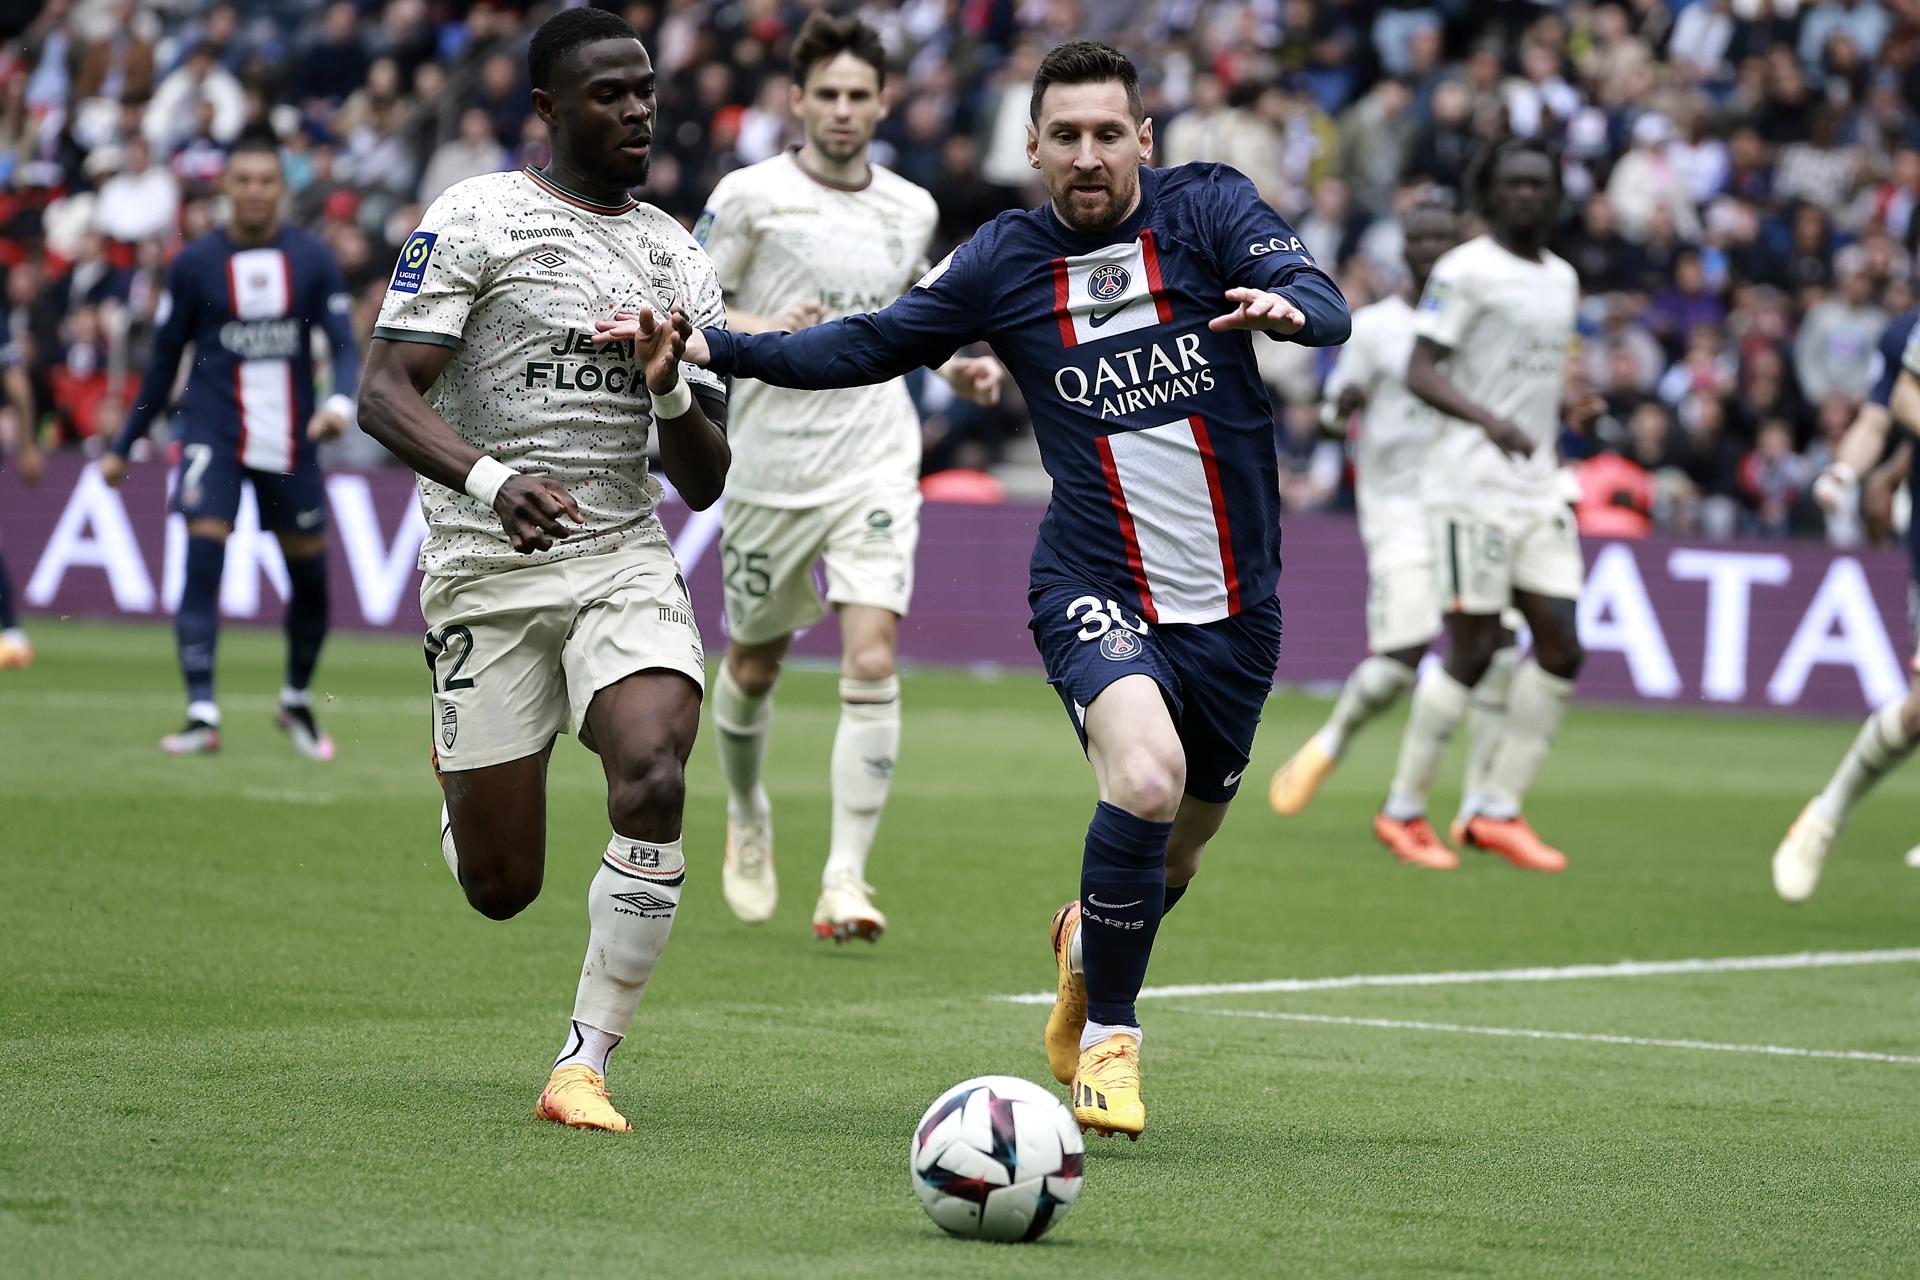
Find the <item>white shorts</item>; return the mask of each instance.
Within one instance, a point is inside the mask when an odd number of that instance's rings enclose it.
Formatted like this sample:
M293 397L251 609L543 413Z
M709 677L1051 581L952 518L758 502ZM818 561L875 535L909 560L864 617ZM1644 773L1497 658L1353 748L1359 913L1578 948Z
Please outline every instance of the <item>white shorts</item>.
M908 484L866 489L817 507L785 508L728 500L723 511L721 551L726 619L732 641L758 645L815 624L824 616L827 604L874 606L904 616L911 596L922 498L916 485ZM813 578L814 560L825 559L827 589L824 602Z
M439 769L450 772L495 765L538 753L561 731L579 731L595 692L639 671L659 669L680 672L704 690L704 654L687 589L669 546L649 544L476 577L424 577L419 598L427 626L426 649L434 687L433 738Z
M1506 610L1516 589L1558 599L1577 599L1585 576L1574 516L1566 506L1533 510L1493 512L1455 507L1429 507L1428 520L1434 552L1435 577L1443 611L1471 614L1497 614Z
M1392 653L1430 643L1441 631L1441 613L1431 553L1424 545L1416 548L1397 545L1368 549L1368 589L1366 607L1366 621L1369 651L1375 655Z

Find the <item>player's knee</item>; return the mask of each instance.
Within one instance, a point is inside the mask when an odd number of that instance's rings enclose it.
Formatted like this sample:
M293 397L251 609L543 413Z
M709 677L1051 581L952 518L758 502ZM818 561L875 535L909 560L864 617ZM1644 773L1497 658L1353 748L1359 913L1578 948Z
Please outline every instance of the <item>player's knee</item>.
M1460 683L1469 687L1477 685L1490 667L1495 650L1491 645L1474 642L1452 645L1443 664L1447 673Z
M518 914L537 898L541 887L541 877L538 871L528 874L502 873L479 873L463 864L461 872L461 886L471 906L481 914L493 920L504 921Z
M751 697L760 697L770 691L777 681L781 668L780 659L774 655L735 648L729 651L726 660L729 672L742 692Z
M616 831L638 838L657 838L662 829L677 827L683 809L685 794L684 770L679 758L669 747L663 745L634 761L609 787L608 802L609 817Z
M232 527L222 520L202 518L188 521L187 527L188 537L222 543L226 543L232 532Z
M851 649L843 655L842 674L845 678L858 681L881 681L894 676L896 669L895 655L892 646L884 642L868 642Z
M1575 678L1584 662L1585 653L1576 633L1570 629L1562 634L1535 636L1535 660L1544 672L1561 679L1570 680Z
M1162 759L1150 752L1136 751L1125 756L1110 774L1111 802L1128 812L1152 821L1171 821L1177 811L1185 788L1184 765Z

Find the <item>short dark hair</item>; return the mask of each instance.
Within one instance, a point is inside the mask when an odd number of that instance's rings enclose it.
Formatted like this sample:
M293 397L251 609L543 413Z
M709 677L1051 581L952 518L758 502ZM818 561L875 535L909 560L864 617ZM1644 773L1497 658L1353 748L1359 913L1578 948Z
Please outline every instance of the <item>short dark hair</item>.
M1075 40L1057 46L1045 55L1035 75L1030 103L1030 117L1036 125L1040 120L1042 100L1047 89L1054 84L1075 85L1117 81L1125 89L1130 113L1136 122L1144 120L1146 115L1144 102L1140 92L1138 72L1131 60L1112 46L1097 41Z
M533 88L551 90L556 67L580 46L608 39L640 39L637 31L620 17L608 11L590 8L563 9L543 22L533 35L527 52L529 77Z
M1565 195L1559 150L1552 143L1536 138L1509 137L1481 152L1471 165L1466 176L1466 187L1472 211L1483 217L1491 217L1494 180L1501 162L1512 155L1537 154L1546 160L1554 183L1557 197Z
M228 150L228 159L245 154L265 154L280 162L280 147L277 137L268 129L256 126L245 129L235 140Z
M878 32L854 15L835 17L822 10L815 10L805 21L796 35L790 54L790 65L793 81L803 87L810 72L821 63L830 61L845 52L873 66L883 88L886 80L886 50Z

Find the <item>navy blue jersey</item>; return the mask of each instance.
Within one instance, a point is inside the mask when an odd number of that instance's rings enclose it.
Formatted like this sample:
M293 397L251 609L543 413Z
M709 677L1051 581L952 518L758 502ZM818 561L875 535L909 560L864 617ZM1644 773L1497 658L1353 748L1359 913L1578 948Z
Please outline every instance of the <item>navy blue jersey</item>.
M1243 175L1223 165L1193 164L1143 172L1137 211L1108 232L1083 236L1064 227L1050 207L1001 214L883 311L843 318L793 334L705 331L717 371L805 389L863 385L942 363L967 342L986 340L1022 389L1054 491L1033 555L1035 586L1059 580L1096 588L1153 623L1207 623L1262 604L1275 594L1279 572L1278 476L1272 409L1256 365L1250 332L1211 332L1207 321L1232 309L1222 294L1239 286L1282 292L1308 317L1292 340L1315 346L1344 342L1351 320L1342 294Z
M220 229L187 243L171 264L151 361L136 400L114 448L124 455L165 406L185 347L190 341L196 349L182 403L183 439L234 455L248 469L288 474L311 460L313 447L304 430L315 406L312 327L323 326L331 345L333 393L353 396L359 361L350 325L351 300L340 268L325 244L309 233L283 225L269 244L238 246Z
M1879 375L1871 394L1872 402L1885 408L1890 406L1894 386L1903 370L1920 379L1920 341L1916 341L1916 328L1920 321L1920 310L1909 310L1892 317L1884 330L1879 343L1877 364ZM1910 471L1907 483L1910 501L1907 542L1916 585L1920 587L1920 462ZM1911 432L1920 433L1920 424L1899 424Z

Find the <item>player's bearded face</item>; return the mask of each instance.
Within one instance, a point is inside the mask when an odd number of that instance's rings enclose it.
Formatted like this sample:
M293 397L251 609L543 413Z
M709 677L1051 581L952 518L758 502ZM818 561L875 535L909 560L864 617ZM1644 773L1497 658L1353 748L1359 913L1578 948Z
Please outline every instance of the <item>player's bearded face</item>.
M1039 169L1057 215L1069 228L1091 234L1121 223L1133 210L1139 197L1139 171L1152 149L1151 121L1134 121L1122 86L1115 81L1095 84L1050 86L1044 97L1040 122L1029 127L1029 160Z
M852 54L844 52L809 69L804 87L796 86L793 91L793 106L810 144L834 162L844 162L865 153L880 120L885 116L879 73L871 65Z

